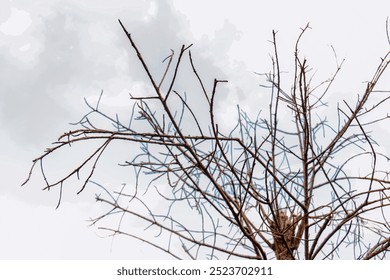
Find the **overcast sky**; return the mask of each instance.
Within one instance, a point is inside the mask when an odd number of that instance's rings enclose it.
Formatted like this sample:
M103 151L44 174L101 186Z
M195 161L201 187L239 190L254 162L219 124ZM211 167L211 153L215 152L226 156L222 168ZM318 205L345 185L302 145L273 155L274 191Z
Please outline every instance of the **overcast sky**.
M203 77L229 79L228 98L219 101L219 114L229 120L237 102L249 112L256 112L261 104L251 101L258 90L259 79L252 72L269 72L271 47L269 42L272 30L278 30L281 58L286 58L286 72L291 60L296 36L309 21L312 28L304 39L303 50L314 67L318 67L320 77L326 77L335 67L331 45L335 48L340 59L346 58L344 70L335 85L335 95L355 94L372 75L381 57L389 47L385 31L385 22L390 10L390 1L248 1L190 1L92 0L84 1L36 0L0 0L0 168L2 177L0 191L0 258L5 259L99 259L165 257L161 252L150 253L151 249L126 238L100 238L103 234L92 227L88 227L87 219L100 213L91 193L76 196L76 189L72 190L59 209L55 210L57 193L40 191L44 182L38 179L22 188L21 184L27 176L32 159L38 156L63 132L71 129L70 123L78 120L86 111L83 98L95 101L102 89L105 93L102 103L115 111L126 110L128 91L145 90L145 78L117 20L121 19L135 40L156 73L162 70L160 62L170 53L170 49L179 49L182 44L194 44L192 51Z

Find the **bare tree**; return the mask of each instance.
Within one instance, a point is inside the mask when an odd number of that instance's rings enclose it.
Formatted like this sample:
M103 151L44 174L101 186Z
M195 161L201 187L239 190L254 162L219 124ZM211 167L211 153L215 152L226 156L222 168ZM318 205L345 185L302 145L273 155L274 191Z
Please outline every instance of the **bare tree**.
M99 107L102 93L96 105L85 102L90 110L78 123L80 128L63 134L39 157L34 160L27 182L36 167L40 166L47 189L59 188L59 206L64 184L74 176L82 181L79 193L92 184L104 190L95 197L97 201L109 206L108 212L92 220L93 224L109 224L98 227L115 235L125 235L142 241L161 250L178 259L191 258L227 259L232 258L261 259L386 259L390 246L390 191L388 165L389 157L379 151L380 146L373 138L372 130L378 122L386 121L390 115L378 115L378 109L389 101L388 91L375 89L390 62L388 53L381 59L375 72L362 93L357 96L354 103L343 101L336 108L328 107L325 101L330 89L344 62L337 62L335 73L321 84L313 84L313 77L307 60L299 52L300 39L310 26L303 28L295 44L293 78L290 90L283 87L276 32L272 33L273 55L271 72L259 75L267 82L263 85L270 94L269 106L253 120L237 106L237 124L231 132L222 132L215 116L216 96L225 80L214 79L212 88L208 89L197 69L189 46L182 46L177 56L173 52L163 61L166 65L161 80L155 78L131 35L119 21L149 80L154 91L144 96L129 96L134 103L129 124L105 113ZM106 150L115 140L139 146L140 152L132 159L123 161L122 165L134 171L136 180L131 186L123 185L120 191L110 190L112 186L104 186L92 180L97 166ZM98 141L99 146L59 180L50 181L44 167L45 160L67 146L78 145ZM190 105L189 97L174 88L184 59L188 59L189 65L198 84L199 94L193 98L202 98L207 107L208 114L207 123L200 121L202 111ZM141 222L145 227L145 232L138 233L127 227L128 216ZM97 117L115 128L101 130L92 119ZM156 197L164 207L154 207ZM118 222L113 225L112 217L119 217ZM86 176L80 177L81 170L88 172ZM356 165L361 168L360 173L356 171ZM148 232L157 233L149 237Z

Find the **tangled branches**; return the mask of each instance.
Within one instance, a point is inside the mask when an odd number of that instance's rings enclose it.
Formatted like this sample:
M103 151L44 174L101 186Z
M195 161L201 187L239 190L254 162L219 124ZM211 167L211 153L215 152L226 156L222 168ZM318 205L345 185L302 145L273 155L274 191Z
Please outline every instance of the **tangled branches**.
M271 94L267 118L252 119L238 107L238 123L228 134L221 130L216 120L215 101L220 85L228 81L215 79L211 89L207 89L196 68L189 46L182 46L177 57L173 51L165 60L166 67L160 82L154 77L131 35L119 21L151 84L153 92L143 96L130 96L134 104L129 125L117 118L107 115L99 108L102 93L95 107L87 102L90 111L78 124L81 128L62 134L54 145L34 161L27 182L38 164L46 184L45 189L60 188L59 206L64 185L72 176L83 180L78 194L90 185L100 186L105 192L96 196L96 200L109 206L109 211L91 222L100 224L114 216L120 216L118 226L99 226L114 235L125 235L145 242L176 258L208 259L235 258L260 259L320 259L351 258L362 259L385 258L390 246L390 225L388 221L390 201L389 175L386 168L389 158L377 151L377 145L369 131L376 123L389 119L388 115L367 121L389 97L383 97L369 109L368 103L390 62L388 52L382 59L375 73L354 105L345 102L337 107L334 121L320 116L326 104L324 99L344 63L338 64L334 75L320 85L312 85L308 63L299 53L299 41L310 26L304 27L297 40L294 55L294 77L290 91L283 90L277 41L275 31L272 40L274 51L272 71L261 75L266 78L266 86ZM133 168L136 178L134 185L122 187L120 191L110 191L110 187L92 181L96 167L107 147L115 141L122 141L134 149L134 142L141 150L133 159L125 161L120 165ZM66 146L92 142L98 141L100 145L70 172L57 181L50 182L44 168L44 161ZM204 98L208 114L207 123L200 122L202 111L190 105L186 95L174 89L182 61L187 57L200 92L195 98ZM127 216L138 219L147 230L139 234L127 226ZM92 114L113 125L114 129L99 129L91 120ZM362 175L355 172L357 165L365 167L367 172ZM292 113L289 120L278 116L282 111ZM134 128L132 119L142 123L142 129ZM80 172L86 169L88 174L81 179ZM157 234L148 237L147 231Z

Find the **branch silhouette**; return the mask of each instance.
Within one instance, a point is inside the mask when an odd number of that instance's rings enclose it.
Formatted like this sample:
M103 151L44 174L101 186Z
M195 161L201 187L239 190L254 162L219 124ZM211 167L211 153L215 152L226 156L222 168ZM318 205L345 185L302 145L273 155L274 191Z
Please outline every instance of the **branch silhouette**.
M225 259L234 258L257 259L336 259L351 255L357 259L386 258L390 245L390 226L389 221L390 193L388 165L389 157L381 152L371 132L379 122L387 121L390 116L379 116L378 108L389 100L388 91L377 90L377 85L390 64L389 52L381 59L375 72L353 105L341 100L336 109L327 106L326 100L345 60L339 63L333 47L336 63L335 73L319 84L314 84L308 60L300 54L301 39L309 29L309 24L302 28L295 45L293 78L289 91L284 88L276 31L272 33L273 54L271 72L257 74L266 81L263 87L271 93L265 118L261 113L253 120L237 106L237 124L231 132L222 131L216 119L216 97L228 80L213 79L212 87L208 89L196 66L196 59L190 50L192 45L181 47L177 56L174 50L167 56L162 77L158 79L154 76L132 37L120 20L118 21L150 82L153 91L144 96L130 96L133 106L129 124L124 123L117 115L112 117L101 109L102 91L95 106L85 101L90 111L76 124L79 128L62 134L52 146L34 160L25 185L36 168L40 169L47 190L58 187L60 193L57 208L61 202L63 187L72 177L81 180L79 194L91 185L103 190L96 197L96 201L106 205L109 210L91 221L112 236L124 235L144 242L178 259ZM111 144L119 141L140 148L139 153L131 160L125 160L119 165L134 171L135 179L131 186L124 185L119 192L93 180L99 163ZM45 169L45 161L67 146L86 145L92 142L100 144L69 172L57 180L51 181ZM191 98L204 99L208 113L207 123L201 122L204 112L189 102L189 97L175 87L186 58L201 93ZM126 217L138 220L145 230L140 234L128 227ZM102 123L111 124L114 129L104 129L91 119L98 117ZM356 173L356 165L366 169L366 175ZM154 207L157 199L164 207ZM133 121L140 122L142 126L133 126ZM113 217L121 217L115 225ZM383 94L379 97L372 98L373 94ZM322 115L330 110L330 115Z

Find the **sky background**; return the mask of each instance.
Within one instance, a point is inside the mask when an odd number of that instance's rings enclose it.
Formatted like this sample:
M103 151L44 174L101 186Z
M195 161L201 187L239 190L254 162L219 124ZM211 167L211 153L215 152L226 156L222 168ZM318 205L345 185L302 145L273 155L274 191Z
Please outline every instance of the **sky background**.
M356 94L364 87L363 82L371 79L381 57L389 49L384 26L390 10L390 1L199 1L150 1L90 0L82 1L36 0L0 0L0 168L2 177L0 188L0 259L89 259L162 258L167 256L128 238L104 238L104 234L93 227L88 227L88 218L98 216L101 210L94 200L93 191L76 196L77 188L70 188L59 209L55 210L58 193L41 191L45 183L37 176L25 187L20 186L28 174L32 159L38 156L63 132L72 129L69 123L78 121L87 111L83 98L94 101L104 89L102 104L114 112L126 113L128 109L128 92L146 92L148 88L144 75L117 20L120 18L139 46L154 73L162 73L161 61L174 49L193 43L192 52L200 74L211 84L214 78L229 80L226 97L218 100L218 115L227 126L234 121L236 103L249 112L258 112L263 100L258 96L260 80L253 72L269 72L270 64L272 30L277 30L283 71L291 71L293 48L300 29L310 22L311 29L302 41L302 51L317 70L319 79L326 79L336 68L331 46L336 50L339 59L346 59L345 65L332 91L332 96L347 97ZM115 171L108 170L105 178L115 178ZM55 170L62 170L62 163L58 162L52 164ZM384 125L381 137L388 137L389 130ZM390 78L388 70L385 80Z

